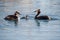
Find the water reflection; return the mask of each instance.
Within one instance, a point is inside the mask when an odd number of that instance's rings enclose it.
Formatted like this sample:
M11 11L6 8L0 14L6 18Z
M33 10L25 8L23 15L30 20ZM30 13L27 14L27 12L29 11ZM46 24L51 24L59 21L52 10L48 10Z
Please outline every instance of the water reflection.
M40 21L36 19L35 20L35 21L38 27L40 27Z
M35 19L35 21L38 27L42 26L41 25L41 22L46 23L47 23L51 20L39 20Z
M18 26L18 21L16 20L4 20L7 22L12 25L17 26Z
M15 26L17 26L18 25L18 21L14 21Z

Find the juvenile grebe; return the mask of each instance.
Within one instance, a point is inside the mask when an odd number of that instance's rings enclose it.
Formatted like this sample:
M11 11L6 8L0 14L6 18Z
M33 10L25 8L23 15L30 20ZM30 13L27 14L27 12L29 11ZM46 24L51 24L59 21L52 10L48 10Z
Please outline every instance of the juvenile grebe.
M24 16L26 17L21 17L21 19L28 19L28 15Z
M13 14L15 15L9 15L4 18L6 20L18 20L18 16L21 14L17 11Z
M37 10L33 12L37 12L37 15L36 14L35 19L44 20L49 20L51 19L47 16L46 15L42 16L38 16L41 12L40 9Z

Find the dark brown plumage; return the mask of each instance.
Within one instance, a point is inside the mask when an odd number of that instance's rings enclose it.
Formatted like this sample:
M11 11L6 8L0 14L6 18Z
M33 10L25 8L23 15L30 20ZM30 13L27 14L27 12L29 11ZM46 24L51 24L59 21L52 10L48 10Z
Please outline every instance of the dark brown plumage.
M6 20L18 20L18 15L21 14L17 11L13 14L15 15L9 15L4 18Z
M38 16L41 12L40 9L37 10L33 12L37 12L37 15L36 14L35 19L43 20L47 20L51 19L47 16L46 15L42 16Z

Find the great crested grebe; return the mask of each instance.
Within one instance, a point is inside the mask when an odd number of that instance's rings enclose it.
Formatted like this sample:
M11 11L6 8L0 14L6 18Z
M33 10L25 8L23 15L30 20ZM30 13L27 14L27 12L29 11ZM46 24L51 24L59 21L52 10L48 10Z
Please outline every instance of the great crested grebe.
M9 15L4 18L6 20L18 20L18 18L20 14L17 10L14 14L15 15Z
M46 16L47 15L42 16L38 16L41 12L40 9L37 10L33 12L37 12L37 15L36 14L35 19L44 20L50 20L50 17Z

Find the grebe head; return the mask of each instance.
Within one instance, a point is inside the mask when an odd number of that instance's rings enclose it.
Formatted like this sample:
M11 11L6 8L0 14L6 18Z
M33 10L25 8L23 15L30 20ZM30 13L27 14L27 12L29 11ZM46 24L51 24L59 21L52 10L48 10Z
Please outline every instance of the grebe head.
M14 15L18 17L20 14L17 10Z
M37 14L40 14L41 13L40 9L38 9L33 12L37 12Z
M19 21L20 21L20 15L21 15L17 10L14 15L17 16Z

